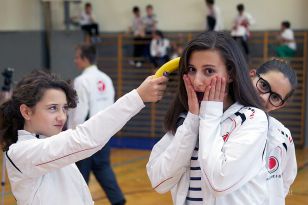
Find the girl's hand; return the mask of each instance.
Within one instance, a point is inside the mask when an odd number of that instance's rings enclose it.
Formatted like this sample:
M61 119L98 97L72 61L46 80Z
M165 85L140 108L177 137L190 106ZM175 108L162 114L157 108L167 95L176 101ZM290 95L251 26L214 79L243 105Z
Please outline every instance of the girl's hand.
M216 76L212 78L211 81L210 85L206 87L203 99L205 101L218 101L223 102L225 94L226 85L226 81L224 77Z
M187 91L188 101L189 112L193 113L191 114L199 115L199 104L197 96L195 90L194 90L191 82L187 75L183 75L183 78L186 90Z
M146 78L140 86L136 89L143 102L156 102L162 99L165 90L166 90L168 78L164 76L157 78L154 77L154 76L150 76Z

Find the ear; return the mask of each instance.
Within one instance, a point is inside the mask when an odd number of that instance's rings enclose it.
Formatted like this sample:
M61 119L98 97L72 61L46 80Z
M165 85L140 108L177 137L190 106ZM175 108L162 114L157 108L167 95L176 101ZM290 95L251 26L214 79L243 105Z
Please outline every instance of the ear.
M249 72L249 76L252 78L256 77L256 72L257 74L256 69L251 69Z
M32 112L31 107L30 109L27 105L23 104L21 105L20 106L20 112L24 119L26 120L30 120Z
M288 102L287 100L283 105L279 106L279 109L284 107L290 104Z
M233 78L229 75L227 81L227 83L229 83L233 82Z
M228 74L227 76L226 83L228 83L228 84L234 81L233 80L233 79L231 75L232 73L232 67L231 66L227 66L227 68L228 72L227 70Z
M228 83L228 84L234 81L233 80L233 79L231 75L231 71L229 71L227 76L226 83Z

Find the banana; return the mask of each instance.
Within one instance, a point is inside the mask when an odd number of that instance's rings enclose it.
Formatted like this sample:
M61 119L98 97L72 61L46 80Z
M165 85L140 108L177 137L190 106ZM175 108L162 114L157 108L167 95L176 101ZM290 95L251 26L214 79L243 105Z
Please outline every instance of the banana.
M165 72L171 73L172 72L178 69L179 67L180 56L176 58L169 61L163 65L156 71L155 76L156 78L161 77L164 73Z

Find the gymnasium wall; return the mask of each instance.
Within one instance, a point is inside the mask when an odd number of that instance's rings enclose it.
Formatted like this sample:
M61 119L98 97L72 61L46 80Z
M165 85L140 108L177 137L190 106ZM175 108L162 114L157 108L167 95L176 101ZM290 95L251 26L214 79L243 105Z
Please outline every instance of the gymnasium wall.
M0 32L0 72L2 72L4 68L10 67L15 69L14 75L14 79L20 79L22 75L23 75L29 71L36 68L40 68L44 67L45 52L43 40L43 36L42 32L30 31L24 31L22 32ZM0 76L1 81L0 82L2 86L2 76Z
M7 67L12 67L16 69L14 79L19 80L23 74L35 68L46 67L46 47L44 39L43 27L43 12L40 0L0 0L0 71ZM204 0L177 0L176 8L173 4L176 0L157 0L153 1L147 0L88 0L93 4L96 17L100 24L102 32L118 32L125 31L131 22L131 8L135 5L139 5L143 12L145 6L150 3L153 5L159 21L159 26L162 30L171 31L203 30L204 26L204 19L206 12ZM256 30L277 30L281 21L287 19L291 21L293 29L304 30L308 30L308 14L306 11L308 4L307 0L237 0L216 0L224 16L225 29L230 28L232 20L236 13L235 6L239 3L244 3L248 11L256 18L257 22L253 29ZM64 27L63 20L63 3L59 0L55 0L52 4L52 24L54 29L59 31L53 31L51 35L50 56L50 65L53 71L61 74L64 79L75 77L78 73L73 63L74 51L74 46L78 43L82 41L82 36L77 27L74 31L63 31ZM72 4L71 9L72 15L76 15L81 9L81 5L76 5ZM308 117L308 89L306 89L306 120ZM308 148L308 126L305 126L306 139L305 144Z
M305 129L305 147L308 147L308 120L307 122L308 116L308 92L307 85L308 87L308 82L306 82L306 102L305 100L306 105L305 120L306 118Z
M158 17L159 24L159 28L166 31L183 31L200 30L204 29L206 10L204 0L157 0L153 1L147 0L87 0L93 4L94 9L94 13L101 27L102 31L111 32L125 31L131 23L132 16L131 12L132 6L139 5L144 14L144 9L147 4L152 4ZM308 0L216 0L216 3L221 9L224 19L225 28L230 29L233 18L236 14L236 5L239 3L244 3L248 11L256 18L257 22L253 28L255 30L267 30L278 29L281 21L287 19L291 21L293 29L308 29L308 14L306 11L308 4ZM41 0L1 0L0 13L0 30L42 30L43 26L43 16ZM63 18L63 2L60 0L52 0L52 24L54 29L59 30L64 29ZM72 15L76 15L80 11L83 6L72 4L71 9Z

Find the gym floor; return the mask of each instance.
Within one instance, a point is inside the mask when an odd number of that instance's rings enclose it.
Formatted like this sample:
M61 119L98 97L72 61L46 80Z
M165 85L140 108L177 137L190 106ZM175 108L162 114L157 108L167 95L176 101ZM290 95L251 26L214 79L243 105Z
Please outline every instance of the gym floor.
M149 180L148 180L145 168L150 152L150 151L126 149L113 149L111 155L113 168L117 176L118 181L127 200L127 205L155 205L159 204L164 205L172 204L170 193L164 194L162 195L157 193L151 188ZM298 174L296 179L291 187L290 192L287 198L287 205L297 205L308 204L308 148L303 150L297 150ZM97 182L94 176L91 176L89 185L95 204L110 204L104 193ZM16 202L10 190L9 183L6 183L5 189L4 202L5 205L15 205ZM2 155L0 155L1 159L1 165L2 163Z

